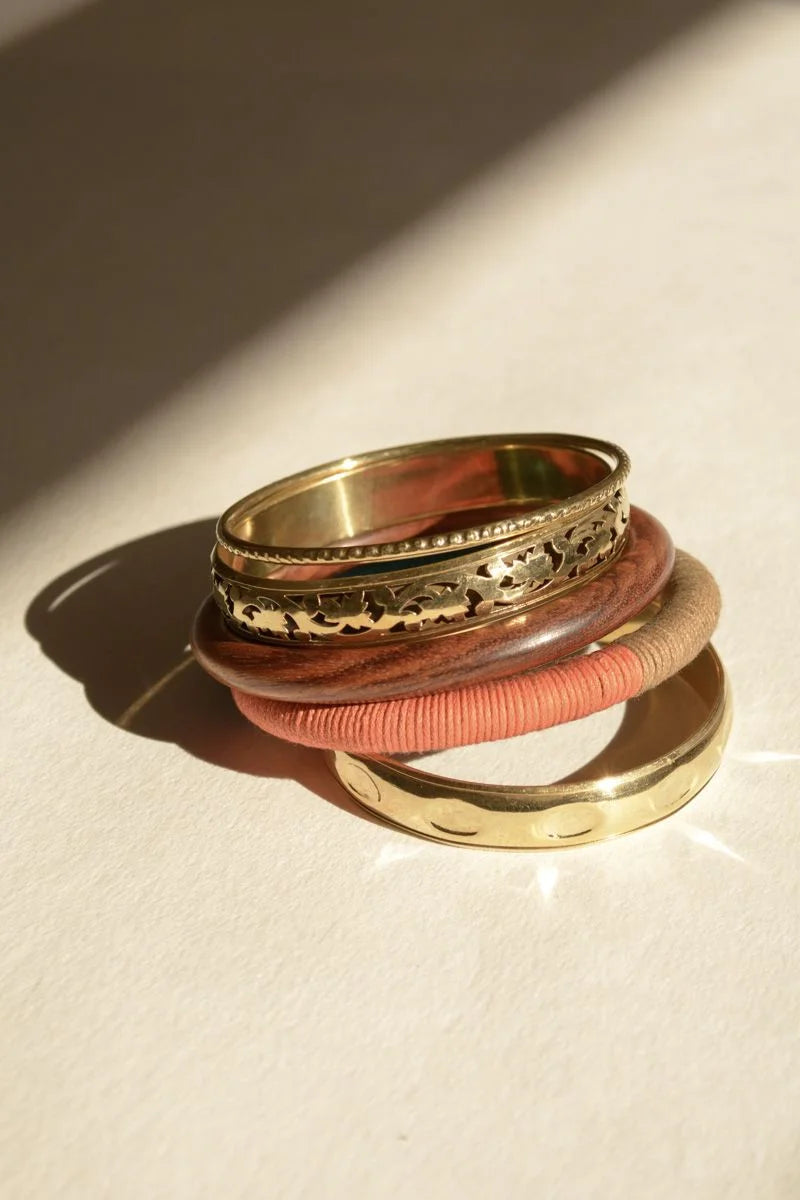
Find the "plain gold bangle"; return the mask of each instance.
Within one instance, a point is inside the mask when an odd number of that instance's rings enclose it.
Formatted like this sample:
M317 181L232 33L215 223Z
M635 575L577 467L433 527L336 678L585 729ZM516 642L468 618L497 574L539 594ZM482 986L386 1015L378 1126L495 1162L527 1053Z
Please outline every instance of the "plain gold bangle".
M432 840L461 845L510 849L550 849L606 840L656 822L682 807L703 788L718 768L731 725L731 697L721 661L710 643L690 664L635 703L647 706L645 728L658 728L657 722L679 711L684 719L688 710L687 685L701 713L677 743L644 763L615 769L611 744L601 777L534 787L513 787L463 782L436 776L397 761L333 751L326 756L332 772L359 804L391 825ZM620 760L632 749L620 741Z
M267 485L236 502L220 517L217 527L217 557L221 566L236 573L263 578L271 575L276 564L387 562L471 549L533 531L564 530L614 496L623 487L631 466L626 452L611 442L574 435L525 433L440 440L389 448L331 462ZM430 532L435 518L447 511L458 527ZM500 507L512 511L496 518L479 513Z

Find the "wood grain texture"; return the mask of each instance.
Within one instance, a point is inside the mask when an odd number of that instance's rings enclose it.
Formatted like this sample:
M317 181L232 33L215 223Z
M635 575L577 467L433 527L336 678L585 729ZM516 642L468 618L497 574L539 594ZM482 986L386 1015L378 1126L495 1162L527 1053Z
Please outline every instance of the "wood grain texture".
M674 548L668 532L653 516L634 506L631 511L628 545L620 556L598 577L530 610L477 626L401 643L373 643L368 646L272 645L247 641L228 628L211 596L198 610L192 633L192 649L200 665L218 681L256 695L303 703L347 703L418 695L506 677L551 663L586 646L621 625L645 607L666 584L674 563Z

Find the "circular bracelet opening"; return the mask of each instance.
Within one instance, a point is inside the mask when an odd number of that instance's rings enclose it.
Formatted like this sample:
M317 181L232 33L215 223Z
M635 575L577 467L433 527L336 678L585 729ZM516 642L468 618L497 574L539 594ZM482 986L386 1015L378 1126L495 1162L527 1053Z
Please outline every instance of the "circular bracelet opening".
M623 485L630 465L624 451L609 442L552 434L521 434L448 440L386 449L330 463L267 485L232 505L221 517L217 529L218 553L233 571L246 571L248 562L295 563L330 559L332 550L349 550L345 557L358 559L365 551L385 559L439 552L449 546L480 545L558 519L567 509L577 517L612 494ZM484 514L503 505L509 515L487 521Z

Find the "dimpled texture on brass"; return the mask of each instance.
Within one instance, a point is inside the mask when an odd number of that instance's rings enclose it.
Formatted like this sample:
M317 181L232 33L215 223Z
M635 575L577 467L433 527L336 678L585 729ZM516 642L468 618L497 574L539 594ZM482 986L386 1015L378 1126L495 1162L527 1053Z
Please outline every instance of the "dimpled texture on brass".
M630 506L623 488L568 528L533 537L530 533L495 547L426 566L379 575L355 585L353 578L327 579L323 588L318 581L249 580L226 572L216 560L212 574L212 592L226 620L240 635L261 640L319 642L332 638L367 640L377 636L431 633L462 622L481 621L535 604L599 572L624 546Z

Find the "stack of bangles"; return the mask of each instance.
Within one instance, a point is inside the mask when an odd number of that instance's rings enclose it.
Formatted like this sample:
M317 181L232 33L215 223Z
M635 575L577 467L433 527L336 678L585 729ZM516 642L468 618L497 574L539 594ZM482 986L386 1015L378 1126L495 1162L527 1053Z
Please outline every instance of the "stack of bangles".
M674 546L665 528L645 510L629 507L626 488L630 462L624 450L608 442L568 435L526 434L454 439L387 449L328 464L270 484L233 505L220 517L212 560L212 594L196 614L192 648L203 669L230 688L241 714L262 730L289 741L326 750L331 771L359 804L392 825L441 842L503 848L550 848L602 840L655 822L684 805L707 783L719 765L731 720L729 689L720 659L709 642L721 611L718 587L705 566ZM461 782L420 771L405 756L525 734L586 716L645 693L658 705L685 708L692 716L666 751L614 773L531 788Z

